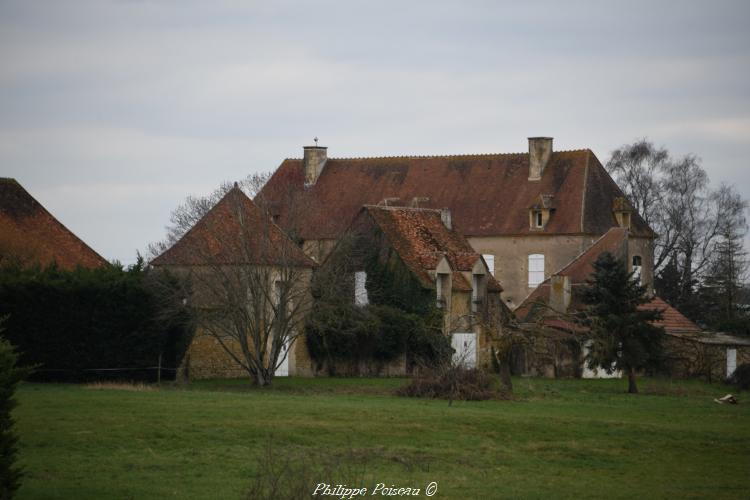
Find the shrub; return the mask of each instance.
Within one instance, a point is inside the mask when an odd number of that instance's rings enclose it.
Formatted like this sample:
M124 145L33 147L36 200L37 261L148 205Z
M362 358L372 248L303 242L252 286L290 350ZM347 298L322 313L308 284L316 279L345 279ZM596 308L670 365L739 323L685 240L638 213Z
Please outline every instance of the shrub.
M13 420L11 416L11 410L15 407L16 403L13 397L18 382L27 374L27 370L22 369L17 366L18 357L12 345L6 340L0 337L0 498L5 499L12 498L15 492L19 487L22 474L21 470L15 466L17 450L17 438L13 430Z
M379 305L357 306L346 303L335 304L320 302L315 305L306 325L306 340L309 354L313 360L317 362L319 369L326 365L331 374L337 372L336 363L356 366L361 362L387 363L396 359L406 353L412 365L424 365L433 366L440 362L450 358L452 351L449 340L435 328L430 328L425 320L421 317L390 306Z
M350 448L340 456L335 453L297 453L278 447L270 437L262 452L253 461L256 470L251 482L245 493L246 500L270 500L281 499L296 500L308 499L314 496L324 496L319 487L323 483L334 487L341 484L344 489L357 490L373 482L373 475L367 470L372 453L361 454ZM358 496L351 491L346 495L336 496L337 499Z
M432 370L412 379L408 384L397 389L395 393L399 396L454 400L476 401L499 398L503 396L495 379L488 374L477 369L468 369L459 365L447 367L440 370Z
M732 375L728 380L732 385L736 385L739 389L746 390L750 389L750 363L744 363L737 367Z

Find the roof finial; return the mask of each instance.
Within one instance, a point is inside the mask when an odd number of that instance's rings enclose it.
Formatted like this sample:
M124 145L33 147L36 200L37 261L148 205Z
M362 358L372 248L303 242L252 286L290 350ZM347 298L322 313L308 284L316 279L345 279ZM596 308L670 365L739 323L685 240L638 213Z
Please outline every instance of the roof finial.
M317 147L318 145L318 140L319 140L317 136L314 137L315 146Z

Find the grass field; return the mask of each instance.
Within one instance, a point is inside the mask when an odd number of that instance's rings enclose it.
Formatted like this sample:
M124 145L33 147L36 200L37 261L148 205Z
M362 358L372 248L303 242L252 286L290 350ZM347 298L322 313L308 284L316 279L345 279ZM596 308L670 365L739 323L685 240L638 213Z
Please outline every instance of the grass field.
M729 391L724 385L641 379L641 395L624 394L625 381L515 379L516 400L467 403L405 399L390 395L403 379L279 379L271 390L255 390L242 381L215 381L196 383L186 389L168 388L135 391L68 385L22 384L18 394L19 406L14 413L21 438L21 462L28 473L18 498L126 499L131 498L242 498L258 469L258 457L271 448L275 456L306 462L356 462L370 492L377 482L421 489L431 481L438 482L438 498L750 498L750 398L743 392L738 406L718 405L711 400Z

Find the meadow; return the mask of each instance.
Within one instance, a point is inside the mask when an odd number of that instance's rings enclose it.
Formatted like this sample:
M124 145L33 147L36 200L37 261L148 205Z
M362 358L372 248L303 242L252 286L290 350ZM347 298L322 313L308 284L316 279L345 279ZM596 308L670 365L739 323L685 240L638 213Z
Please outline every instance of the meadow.
M712 400L731 391L726 385L641 378L641 395L627 395L625 380L572 380L514 379L515 397L508 401L454 402L402 398L391 395L404 379L277 379L271 389L258 390L243 381L228 380L195 382L187 386L165 385L154 387L22 384L17 394L19 405L14 412L20 437L20 461L26 472L19 499L49 499L248 498L248 490L257 478L275 474L280 463L291 472L283 481L298 480L306 474L316 481L361 481L371 492L377 483L421 489L421 498L428 483L437 482L436 498L750 498L750 399L746 393L739 393L740 405L719 405Z

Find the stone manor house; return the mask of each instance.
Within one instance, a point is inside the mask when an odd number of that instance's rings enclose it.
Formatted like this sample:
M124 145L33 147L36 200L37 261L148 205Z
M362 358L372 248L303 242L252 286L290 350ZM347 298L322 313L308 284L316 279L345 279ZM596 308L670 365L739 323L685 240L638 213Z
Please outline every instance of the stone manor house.
M279 226L295 231L302 240L305 252L317 262L323 262L335 242L363 206L368 205L449 209L453 226L486 261L491 272L503 288L502 298L509 308L514 309L543 281L586 250L613 226L627 229L631 258L630 265L640 272L645 283L652 283L654 233L627 202L623 194L591 150L553 151L553 138L536 137L528 139L529 153L329 159L326 147L305 146L303 159L285 159L260 194ZM286 200L293 198L306 210L297 214Z
M358 221L365 221L370 235L387 259L396 259L433 293L446 318L444 332L452 338L453 347L478 366L488 367L493 335L459 320L477 311L477 303L492 304L501 317L512 318L515 327L547 335L542 350L518 353L513 362L515 373L555 376L597 376L583 372L580 348L558 349L574 331L573 326L555 321L546 311L564 313L576 305L574 289L584 283L599 252L611 251L623 259L652 295L654 232L632 206L591 150L554 151L552 137L530 137L525 153L357 158L329 158L326 146L304 146L303 158L284 160L255 199L273 225L282 228L302 249L314 267L323 266L339 240ZM316 374L299 345L283 373L306 375ZM678 328L670 332L679 337L688 331L697 335L700 329L660 300L671 319L679 315ZM362 301L368 285L366 273L359 269L353 271L354 292L352 301ZM749 346L736 346L741 357L748 355ZM726 372L729 368L730 348L726 350ZM403 366L388 374L403 373Z

